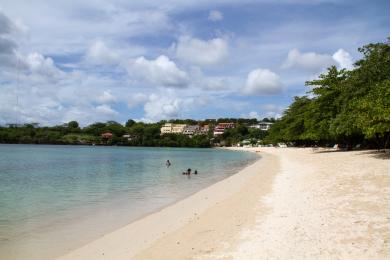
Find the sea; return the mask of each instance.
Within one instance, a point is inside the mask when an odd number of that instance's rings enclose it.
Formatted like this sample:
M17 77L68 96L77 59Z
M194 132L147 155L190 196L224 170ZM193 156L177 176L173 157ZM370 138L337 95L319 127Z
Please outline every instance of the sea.
M257 154L220 149L122 147L94 146L25 145L0 144L0 259L52 259L110 232L171 204L231 175L258 159ZM193 172L197 169L198 175L182 175L189 167ZM171 167L166 166L167 159L171 161Z

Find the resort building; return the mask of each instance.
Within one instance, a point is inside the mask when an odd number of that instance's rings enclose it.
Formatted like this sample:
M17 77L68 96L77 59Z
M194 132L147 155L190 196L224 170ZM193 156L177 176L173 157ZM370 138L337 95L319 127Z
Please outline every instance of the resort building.
M186 126L186 124L181 124L165 123L161 128L160 130L161 134L165 134L176 133L176 134L183 133Z
M209 126L210 125L205 125L201 127L200 130L200 134L208 135L206 134L208 134L210 129Z
M217 136L223 134L226 129L233 128L235 127L235 124L233 123L219 123L214 129L214 136Z
M200 133L200 126L198 125L189 125L184 128L183 134L187 135L192 136L196 134Z
M252 125L249 127L259 129L263 131L268 131L271 127L273 123L269 122L259 122L258 124Z

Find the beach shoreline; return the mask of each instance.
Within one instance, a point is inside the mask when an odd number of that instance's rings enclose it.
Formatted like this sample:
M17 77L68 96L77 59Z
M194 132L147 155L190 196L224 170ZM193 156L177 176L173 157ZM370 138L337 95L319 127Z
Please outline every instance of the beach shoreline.
M260 152L262 159L247 167L238 173L204 189L187 198L129 225L104 236L59 258L63 259L253 259L387 259L390 255L390 177L388 173L390 161L374 151L363 151L341 152L329 150L314 150L310 148L229 148L236 150Z

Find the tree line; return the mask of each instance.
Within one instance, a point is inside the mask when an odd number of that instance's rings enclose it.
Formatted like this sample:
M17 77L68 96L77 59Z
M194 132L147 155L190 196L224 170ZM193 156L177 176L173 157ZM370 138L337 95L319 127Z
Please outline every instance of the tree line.
M232 118L222 118L218 119L195 120L191 119L173 119L168 121L164 120L154 123L137 122L130 119L123 125L115 121L99 122L82 127L75 120L62 125L41 127L37 124L31 124L0 126L0 143L39 144L61 144L108 145L170 147L210 147L217 144L230 145L246 139L263 138L265 135L264 131L257 129L250 128L249 126L260 122L256 119ZM209 125L210 129L209 133L205 135L197 135L190 137L183 134L168 134L160 135L160 127L167 122L194 125ZM236 128L227 130L223 135L214 138L213 133L213 127L220 122L236 122ZM112 133L112 138L105 139L101 135L107 132ZM276 121L272 118L266 118L262 120L269 122Z
M389 147L390 129L390 37L386 42L372 43L359 48L358 51L362 54L362 58L355 63L353 70L338 69L334 66L329 68L315 80L307 81L306 85L310 88L306 96L295 97L293 102L284 112L282 117L273 124L266 139L267 143L289 142L299 145L327 145L338 144L350 149L357 146L384 148Z

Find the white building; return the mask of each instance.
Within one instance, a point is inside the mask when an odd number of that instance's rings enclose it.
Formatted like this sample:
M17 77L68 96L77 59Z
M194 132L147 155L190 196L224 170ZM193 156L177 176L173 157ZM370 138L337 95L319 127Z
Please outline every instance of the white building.
M165 123L161 128L160 130L161 134L165 134L176 133L176 134L183 133L186 126L186 124L181 124Z
M269 122L259 122L258 124L252 125L249 127L259 129L263 131L268 131L271 127L273 123Z

